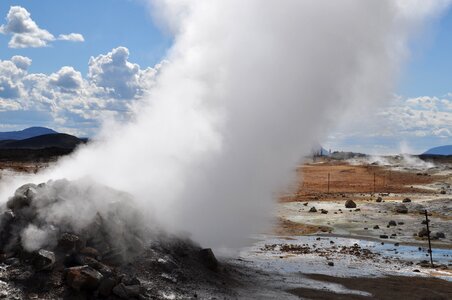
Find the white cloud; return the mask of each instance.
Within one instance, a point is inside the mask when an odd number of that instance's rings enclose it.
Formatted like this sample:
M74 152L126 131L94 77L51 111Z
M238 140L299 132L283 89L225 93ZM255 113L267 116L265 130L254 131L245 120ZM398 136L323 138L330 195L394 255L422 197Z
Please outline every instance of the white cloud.
M77 42L83 42L85 41L83 35L78 33L72 33L68 34L60 34L58 38L58 40L68 41Z
M143 91L143 78L155 76L156 70L152 68L149 68L142 70L138 64L134 64L128 61L129 55L128 49L124 47L119 47L114 49L110 52L104 55L100 55L96 57L91 57L89 64L88 79L98 87L102 87L111 92L111 95L116 98L126 99L141 96Z
M32 61L30 58L22 56L16 55L11 58L11 61L15 64L17 68L24 70L24 71L27 70L30 65L31 65Z
M61 68L58 72L50 75L50 81L49 79L50 84L54 85L60 88L63 92L72 91L77 91L82 87L83 81L81 73L77 71L72 67L65 66Z
M20 6L11 6L6 18L6 24L0 26L0 33L12 36L8 44L9 48L29 48L46 47L51 42L55 40L55 36L48 31L39 27L31 17L31 14L24 8ZM59 40L78 41L84 41L83 36L80 34L73 33L66 35L60 35Z
M78 134L85 135L91 134L105 117L127 118L132 114L131 110L134 102L142 95L152 87L155 77L162 65L158 65L154 68L148 68L142 69L139 65L128 62L129 52L126 47L119 47L104 55L100 55L90 60L88 77L84 78L80 72L70 66L65 66L51 74L29 73L28 69L32 62L28 57L20 56L15 56L8 60L0 61L0 113L15 111L29 112L31 116L38 114L43 114L53 121L55 128L73 128Z

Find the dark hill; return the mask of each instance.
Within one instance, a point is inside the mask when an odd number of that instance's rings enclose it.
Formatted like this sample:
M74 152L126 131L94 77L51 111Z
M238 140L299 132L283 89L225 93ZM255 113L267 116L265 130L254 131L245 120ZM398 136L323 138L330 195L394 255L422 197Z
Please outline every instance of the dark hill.
M57 134L57 132L51 129L43 127L31 127L21 131L1 132L0 133L0 140L22 140L27 139L38 136L52 134Z
M39 149L52 148L69 149L73 149L81 143L84 143L85 141L74 136L66 134L56 133L58 134L50 134L42 135L22 140L12 140L0 141L0 149Z
M447 156L452 155L452 145L445 145L443 146L435 147L428 150L421 155L438 155Z

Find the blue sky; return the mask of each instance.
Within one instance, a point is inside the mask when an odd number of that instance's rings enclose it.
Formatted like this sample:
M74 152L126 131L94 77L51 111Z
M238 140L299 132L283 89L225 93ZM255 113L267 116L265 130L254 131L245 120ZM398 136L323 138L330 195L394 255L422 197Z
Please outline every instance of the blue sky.
M11 6L21 6L27 9L32 15L32 19L41 27L55 34L70 32L78 32L84 35L85 42L77 44L58 42L49 47L42 48L10 49L6 46L10 37L0 34L0 59L7 59L14 55L23 55L31 58L33 62L29 70L33 72L51 73L64 66L71 65L85 74L88 67L87 63L90 57L105 53L119 46L126 46L130 51L130 60L142 66L152 66L159 62L164 55L171 42L170 36L163 33L153 23L148 9L138 0L58 0L20 1L2 0L0 7L0 19L3 21Z
M2 0L0 6L0 24L7 25L6 17L12 6L22 7L13 13L15 19L35 23L27 34L34 40L23 40L24 34L5 27L4 34L0 34L0 131L16 130L31 126L45 126L81 136L91 136L95 134L101 121L107 117L113 116L126 118L132 102L141 97L158 73L161 62L172 42L170 35L166 34L152 21L150 9L143 4L144 0L54 0L24 1ZM422 37L412 44L412 55L405 67L395 90L396 95L389 105L377 112L373 117L339 125L322 144L333 149L388 153L398 152L401 141L416 153L432 146L452 143L452 71L452 13L449 9L438 21L432 22ZM15 34L18 38L15 44L11 42Z

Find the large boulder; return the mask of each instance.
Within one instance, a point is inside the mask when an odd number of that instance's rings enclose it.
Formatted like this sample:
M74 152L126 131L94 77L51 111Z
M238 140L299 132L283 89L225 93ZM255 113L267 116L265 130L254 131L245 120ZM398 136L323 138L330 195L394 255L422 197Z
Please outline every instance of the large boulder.
M356 208L357 205L356 204L353 200L347 200L345 203L345 207L348 208Z

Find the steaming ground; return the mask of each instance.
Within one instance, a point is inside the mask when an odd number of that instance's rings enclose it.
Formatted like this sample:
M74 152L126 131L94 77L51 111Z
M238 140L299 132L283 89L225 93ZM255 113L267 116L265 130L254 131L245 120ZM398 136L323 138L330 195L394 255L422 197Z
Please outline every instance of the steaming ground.
M100 240L117 242L105 249L99 245L93 246L103 254L97 257L104 269L108 266L116 274L123 273L128 284L140 282L141 298L174 299L196 298L256 299L324 299L343 297L347 299L392 299L397 296L402 299L446 299L452 290L452 232L449 225L452 202L450 189L452 164L444 162L427 162L435 167L426 169L415 165L403 164L403 170L397 165L378 166L367 159L350 163L345 160L317 159L300 167L303 179L295 193L282 197L277 212L279 221L273 231L253 235L251 244L226 257L219 257L220 265L216 270L199 257L200 247L185 239L165 233L165 229L152 226L150 235L146 237L144 227L138 226L141 213L135 210L130 195L85 181L78 182L52 181L34 188L33 197L38 205L26 206L26 221L46 229L52 224L54 237L58 236L57 230L74 232L83 238L87 232L100 232L85 229L99 225L99 218L110 224ZM57 263L52 271L38 271L23 259L14 261L14 256L0 264L0 278L3 282L3 294L17 299L37 296L44 299L53 299L62 296L61 282L57 280L63 271ZM425 216L418 213L424 209L430 211L434 267L429 266L426 238L418 235L426 225L421 223ZM31 245L24 245L29 251L41 249L60 249L59 243L34 232L22 242L36 242ZM39 210L54 215L62 203L75 206L76 214L55 219L29 212ZM124 253L128 263L118 265L111 261L111 246L118 253ZM330 193L325 192L325 173L331 173ZM83 215L84 219L75 229L70 218ZM356 208L346 209L343 203L351 198L356 204ZM33 193L22 188L9 203L20 200L17 195ZM377 179L377 193L371 193L374 172ZM407 207L408 213L398 213L395 209L402 204ZM115 217L99 216L95 211L113 213ZM136 237L130 240L131 232L143 242L136 243ZM387 157L387 161L399 161L399 157ZM136 253L126 251L121 245L126 245ZM128 211L135 212L134 217L127 217ZM122 205L111 204L122 198ZM124 205L132 210L117 210ZM381 176L388 176L391 171L391 177L383 181ZM79 203L74 195L86 200ZM33 285L30 280L40 282L39 286ZM16 217L23 214L15 208ZM312 207L316 207L317 212L308 212ZM7 231L23 237L19 232ZM88 240L91 247L96 240ZM67 289L66 293L74 293L73 289ZM408 197L412 202L401 202ZM30 228L25 224L17 228ZM130 225L127 220L135 220ZM440 231L444 236L437 237Z
M51 167L33 176L18 176L2 181L0 197L5 202L21 184L32 182L38 196L42 193L40 183L45 183L44 188L50 188L50 201L36 201L47 205L34 207L32 215L20 214L19 222L33 220L19 235L22 247L31 251L43 247L52 247L52 225L76 232L92 223L92 210L105 218L110 212L110 203L123 202L124 195L134 200L136 210L148 221L144 226L164 228L163 232L190 238L205 247L234 248L249 242L249 236L269 229L278 197L295 178L294 168L344 112L366 113L389 97L399 70L409 54L409 45L414 35L447 7L450 2L376 0L310 1L288 0L284 2L252 0L213 1L209 0L189 1L156 0L151 2L157 17L175 39L151 92L132 107L130 122L122 123L110 121L93 141ZM149 268L157 272L166 267L151 268L152 263L163 265L170 260L158 256L169 252L188 276L199 269L200 261L191 259L199 248L187 245L188 254L175 253L170 245L149 253ZM152 288L151 279L157 273L145 274L137 260L130 272L139 271L147 289L165 298L188 297L189 289L178 290L171 274L159 275L160 284ZM240 296L227 273L220 273L213 282L208 280L210 274L202 271L188 281L197 278L204 282L193 287L206 290L206 297L224 293L229 297ZM243 264L225 263L235 270L244 268L242 277L235 273L244 283L243 294L251 296L249 275L256 270ZM116 270L115 283L123 293L134 280L124 280ZM283 284L274 289L263 289L269 298L289 287ZM263 269L270 279L277 278L272 268ZM15 272L20 274L26 266L22 259ZM231 289L220 288L222 281L230 285ZM59 182L65 182L69 188L58 188ZM128 216L125 221L134 223L135 218ZM256 288L264 287L266 282L261 280ZM150 243L158 241L155 236L148 239ZM80 274L80 269L75 269L73 274ZM170 291L159 291L165 286Z
M84 178L131 194L146 213L173 233L182 230L189 232L194 240L211 247L232 247L243 244L250 235L269 225L276 195L294 179L293 169L304 155L309 154L313 144L322 139L341 113L356 109L363 113L389 97L399 69L409 53L408 45L414 34L446 7L448 2L376 0L372 1L346 0L335 2L289 0L282 2L251 0L245 4L241 1L176 1L156 0L151 2L155 16L174 37L174 44L168 52L167 60L149 94L133 107L131 120L124 124L109 122L94 142L59 162L55 168L37 175L32 181L36 183L60 179L76 180ZM21 179L2 187L1 198L5 199L27 180Z

